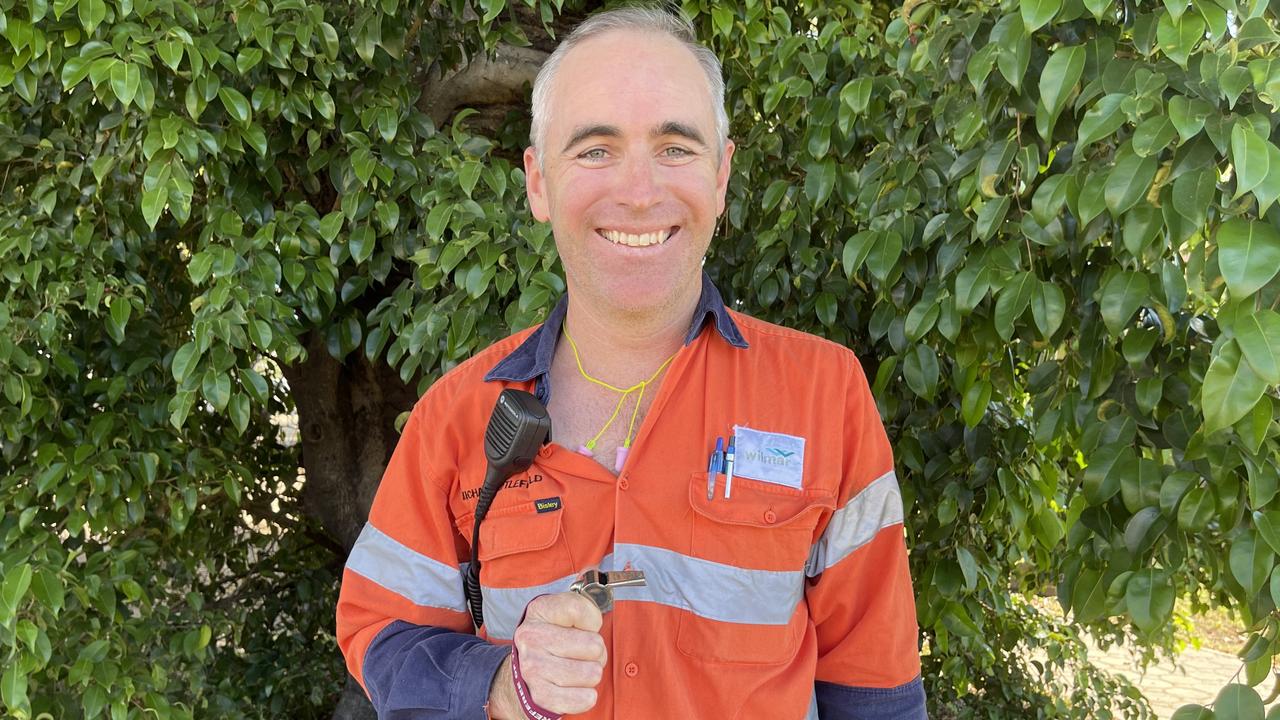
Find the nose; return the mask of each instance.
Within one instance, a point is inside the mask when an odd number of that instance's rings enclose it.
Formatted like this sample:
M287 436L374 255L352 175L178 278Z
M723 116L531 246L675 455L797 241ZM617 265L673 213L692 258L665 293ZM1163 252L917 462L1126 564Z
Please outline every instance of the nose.
M644 153L632 153L623 161L617 191L620 204L633 209L648 209L660 203L662 188L661 179L659 175L660 169L655 161Z

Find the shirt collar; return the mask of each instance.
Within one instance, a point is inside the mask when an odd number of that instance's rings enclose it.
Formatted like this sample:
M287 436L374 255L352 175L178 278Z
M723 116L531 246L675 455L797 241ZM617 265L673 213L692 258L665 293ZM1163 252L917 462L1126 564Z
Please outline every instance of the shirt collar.
M567 294L561 297L544 322L529 335L517 348L497 363L484 377L485 382L499 380L523 382L539 377L535 393L542 402L549 402L549 385L546 381L556 345L567 310ZM697 338L709 318L720 336L734 347L746 349L748 345L729 313L720 293L706 272L703 270L701 295L684 342L687 346Z

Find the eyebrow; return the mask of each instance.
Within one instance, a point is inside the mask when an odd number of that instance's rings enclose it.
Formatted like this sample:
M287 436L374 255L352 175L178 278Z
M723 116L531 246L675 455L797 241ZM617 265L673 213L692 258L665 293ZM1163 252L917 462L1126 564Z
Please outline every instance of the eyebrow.
M617 138L622 136L622 132L617 126L602 124L579 126L574 130L564 148L565 152L584 140L594 137L606 137ZM701 133L691 125L676 121L666 121L651 132L651 136L655 138L671 135L682 137L705 147L706 142Z

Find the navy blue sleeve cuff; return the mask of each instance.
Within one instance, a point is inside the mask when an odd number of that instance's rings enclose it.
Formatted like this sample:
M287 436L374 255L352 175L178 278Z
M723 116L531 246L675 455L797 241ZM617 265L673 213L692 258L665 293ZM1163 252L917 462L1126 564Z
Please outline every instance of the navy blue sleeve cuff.
M394 621L377 634L366 652L363 665L363 682L379 718L401 720L486 720L485 707L494 675L511 648L492 644L472 634L455 632L444 628L414 625L403 621Z
M495 645L482 641L464 649L458 663L459 671L454 683L454 692L451 704L454 713L450 716L465 720L487 720L486 707L494 677L503 660L510 654L510 646Z
M815 682L815 690L820 720L928 720L925 695L921 678L917 677L911 681L895 688L873 688L855 687L820 681Z

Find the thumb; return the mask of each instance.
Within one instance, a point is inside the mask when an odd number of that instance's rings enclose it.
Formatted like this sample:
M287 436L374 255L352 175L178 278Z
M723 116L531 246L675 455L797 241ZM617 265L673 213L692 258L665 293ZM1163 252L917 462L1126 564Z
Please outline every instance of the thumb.
M602 614L593 602L580 594L569 592L539 596L531 601L526 610L526 620L533 620L569 628L576 628L592 632L598 632L602 625Z

